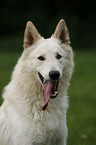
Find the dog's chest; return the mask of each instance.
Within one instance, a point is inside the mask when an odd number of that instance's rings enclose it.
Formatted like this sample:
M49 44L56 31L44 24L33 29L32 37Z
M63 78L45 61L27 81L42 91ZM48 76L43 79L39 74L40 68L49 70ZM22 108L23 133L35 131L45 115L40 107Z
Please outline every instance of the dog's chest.
M58 136L60 136L60 126L61 122L60 121L60 117L55 116L50 114L49 116L47 113L47 116L43 116L42 118L38 117L32 120L24 120L17 122L17 126L15 131L16 131L14 135L15 139L15 142L19 145L20 143L24 145L41 145L45 144L47 145L48 141L50 144L50 142L54 142L54 136L56 141L56 137L58 140ZM23 140L23 144L22 142ZM13 132L14 134L14 131Z

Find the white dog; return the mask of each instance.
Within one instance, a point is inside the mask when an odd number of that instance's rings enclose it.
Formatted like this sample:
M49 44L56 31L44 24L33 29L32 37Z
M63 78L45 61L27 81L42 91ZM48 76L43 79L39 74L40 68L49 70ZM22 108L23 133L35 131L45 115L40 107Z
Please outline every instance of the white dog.
M29 21L27 24L24 37L24 51L17 64L13 72L10 83L5 87L3 95L4 101L0 109L0 145L66 145L67 133L66 116L66 112L68 105L68 101L66 96L67 90L72 73L74 64L73 61L73 53L70 44L68 29L64 20L60 20L55 31L54 35L49 39L45 39L42 37L40 35L33 24Z

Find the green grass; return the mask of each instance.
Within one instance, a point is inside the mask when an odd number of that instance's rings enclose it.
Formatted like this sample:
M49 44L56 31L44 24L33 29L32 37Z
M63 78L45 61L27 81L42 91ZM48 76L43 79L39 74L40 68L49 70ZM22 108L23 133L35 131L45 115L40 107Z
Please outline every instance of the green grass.
M74 57L75 63L75 68L72 79L70 83L71 84L68 92L69 98L69 104L70 104L67 115L67 121L69 133L68 134L68 145L95 145L96 135L96 90L96 51L89 51L85 50L87 51L79 51L75 52L75 59ZM3 87L7 85L10 79L11 74L14 66L15 65L17 60L20 55L19 53L13 52L15 53L11 52L6 53L4 52L0 52L0 98L3 88ZM0 104L2 103L2 99L0 99Z
M69 89L69 93L70 99L69 97L70 102L70 106L68 112L68 118L67 116L68 121L69 135L68 140L68 144L71 145L95 145L96 135L96 95L96 51L85 51L79 52L78 50L75 55L75 70L71 81L71 85Z
M1 95L2 97L2 92L4 87L7 85L10 80L11 75L14 67L16 63L16 62L18 59L20 55L21 54L14 52L15 53L11 52L4 53L6 52L0 52L0 105L2 102L3 101Z

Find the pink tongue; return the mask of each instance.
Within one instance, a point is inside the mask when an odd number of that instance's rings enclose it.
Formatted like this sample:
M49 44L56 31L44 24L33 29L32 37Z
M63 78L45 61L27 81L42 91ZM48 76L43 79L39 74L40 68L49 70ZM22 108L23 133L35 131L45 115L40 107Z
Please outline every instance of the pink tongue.
M42 107L43 112L47 107L49 100L50 100L51 92L53 85L49 80L48 82L44 82L43 85L43 91L45 103Z

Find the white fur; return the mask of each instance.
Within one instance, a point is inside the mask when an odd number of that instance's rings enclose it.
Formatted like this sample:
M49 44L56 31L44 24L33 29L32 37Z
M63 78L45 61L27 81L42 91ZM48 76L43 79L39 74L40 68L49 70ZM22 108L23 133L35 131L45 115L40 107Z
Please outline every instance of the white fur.
M24 51L17 64L14 69L10 83L5 87L3 95L4 101L4 102L0 109L0 145L66 145L67 133L66 116L66 112L68 105L68 99L66 96L67 90L72 73L73 69L73 55L71 47L61 43L60 41L52 36L51 38L47 39L42 38L35 43L35 44L24 50ZM44 78L48 80L49 78L49 72L52 70L58 70L60 73L60 82L58 90L58 94L57 98L53 99L50 99L47 109L44 111L41 109L44 104L44 99L42 91L42 85L38 76L38 71L42 74ZM37 59L39 55L43 55L46 59L43 63ZM57 52L63 56L62 59L58 60L57 61L56 56Z

